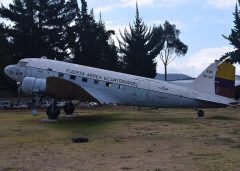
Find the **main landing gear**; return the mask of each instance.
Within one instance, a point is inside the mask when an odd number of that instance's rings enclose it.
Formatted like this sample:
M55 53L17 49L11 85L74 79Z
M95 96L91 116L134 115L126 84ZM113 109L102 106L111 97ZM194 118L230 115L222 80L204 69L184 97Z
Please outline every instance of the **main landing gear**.
M56 100L55 99L51 101L51 105L48 107L46 112L49 119L53 119L54 120L58 119L60 112L61 109L63 108L66 115L72 115L75 110L75 105L70 101L66 103L62 106L58 105Z
M60 107L57 106L57 102L54 98L54 100L52 100L51 105L48 107L46 112L49 119L55 119L53 120L58 119L58 117L60 113Z
M65 108L63 108L66 115L72 115L75 110L75 106L72 102L68 102L64 107Z

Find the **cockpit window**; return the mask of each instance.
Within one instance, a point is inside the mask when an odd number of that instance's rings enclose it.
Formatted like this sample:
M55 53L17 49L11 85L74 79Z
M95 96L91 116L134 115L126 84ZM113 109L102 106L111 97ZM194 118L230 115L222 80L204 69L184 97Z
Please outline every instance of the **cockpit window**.
M17 65L23 67L25 67L27 64L27 62L19 61Z

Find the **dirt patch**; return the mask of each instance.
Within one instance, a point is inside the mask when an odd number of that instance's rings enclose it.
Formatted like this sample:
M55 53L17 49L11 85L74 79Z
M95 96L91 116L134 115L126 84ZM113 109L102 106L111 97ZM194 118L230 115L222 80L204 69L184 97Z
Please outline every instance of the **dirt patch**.
M117 107L115 108L79 109L76 113L77 117L71 118L61 117L58 122L47 123L40 121L46 117L42 110L38 116L32 117L30 111L0 111L0 170L89 170L93 171L104 170L148 170L152 171L161 170L237 170L240 168L240 131L239 127L240 123L240 118L238 110L230 108L224 109L207 109L205 112L206 119L198 119L195 111L186 109L167 109L151 110L147 108L140 110L136 110L131 107ZM83 136L89 138L89 142L85 143L72 143L72 137Z

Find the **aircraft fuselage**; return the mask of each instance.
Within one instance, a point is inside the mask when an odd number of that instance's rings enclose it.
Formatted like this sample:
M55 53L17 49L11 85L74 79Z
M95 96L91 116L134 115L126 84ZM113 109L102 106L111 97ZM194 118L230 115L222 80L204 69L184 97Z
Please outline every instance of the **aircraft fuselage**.
M227 106L221 102L228 100L227 104L231 102L231 100L227 98L216 95L215 96L211 95L171 83L169 82L152 79L116 72L79 65L54 60L31 58L21 60L17 65L10 65L5 68L5 73L14 80L20 82L26 77L42 78L45 79L49 77L57 77L71 82L81 87L92 94L96 93L96 99L103 103L114 103L124 105L142 106L159 107L173 107L178 108L182 107L184 108L197 107L201 108L206 107L212 107ZM212 102L199 100L199 97L204 97L215 100ZM81 97L79 97L80 101Z

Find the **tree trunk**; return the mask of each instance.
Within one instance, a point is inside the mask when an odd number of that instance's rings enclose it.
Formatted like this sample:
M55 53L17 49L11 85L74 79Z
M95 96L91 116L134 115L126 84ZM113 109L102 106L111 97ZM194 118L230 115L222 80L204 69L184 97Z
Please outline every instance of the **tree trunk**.
M167 81L167 64L164 64L165 74L165 81Z

